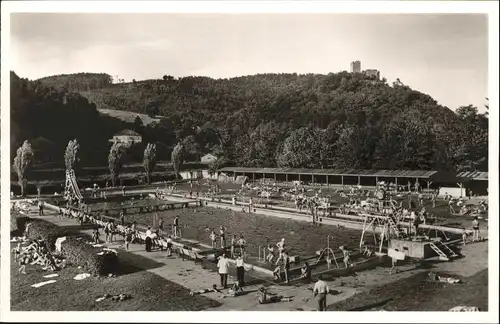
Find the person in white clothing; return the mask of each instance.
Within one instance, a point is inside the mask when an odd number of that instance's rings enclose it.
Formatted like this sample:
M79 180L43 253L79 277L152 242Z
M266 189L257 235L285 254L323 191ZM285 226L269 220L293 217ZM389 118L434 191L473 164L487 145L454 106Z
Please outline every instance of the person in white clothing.
M318 310L321 311L325 311L326 309L326 296L329 292L329 288L325 281L322 280L322 276L320 275L319 274L318 279L318 280L315 284L313 290L313 297L319 296L318 297Z
M236 267L237 277L237 281L240 287L243 287L244 285L244 271L245 273L244 266L244 262L242 256L243 255L239 255L236 260Z
M221 287L225 289L227 286L227 282L229 266L229 262L224 252L220 258L217 265L219 274L220 275Z

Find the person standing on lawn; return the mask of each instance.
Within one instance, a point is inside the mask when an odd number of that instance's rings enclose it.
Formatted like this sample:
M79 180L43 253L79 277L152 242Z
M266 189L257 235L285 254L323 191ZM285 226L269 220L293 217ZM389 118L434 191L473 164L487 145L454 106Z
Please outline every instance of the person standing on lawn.
M225 233L226 229L222 224L220 227L220 245L222 249L225 249L226 243Z
M212 247L212 249L216 249L217 247L217 241L216 243L217 236L214 229L213 228L209 236L209 237L211 241Z
M323 281L322 276L323 275L318 275L318 280L315 284L313 290L313 297L319 296L318 297L318 311L325 311L326 309L326 297L329 292L329 288L325 281Z
M164 227L163 224L163 218L159 218L158 224L159 232L160 235L163 235L164 232L163 227ZM158 218L157 214L156 217Z
M120 223L121 225L125 225L125 217L123 209L122 209L120 213Z
M131 229L130 225L128 225L125 230L125 249L128 253L129 249L129 246L132 241L133 235L132 229Z
M179 216L177 215L174 220L173 229L174 234L173 232L174 237L178 237L179 231Z
M151 239L152 234L151 227L148 227L147 232L146 230L145 247L146 252L151 252L152 242L152 237Z
M44 202L40 200L39 203L39 216L44 216Z
M231 258L234 258L235 256L235 249L237 244L236 235L233 234L231 240Z
M290 261L290 259L286 250L284 251L283 252L283 264L285 279L285 281L288 285L289 281Z
M238 255L237 259L236 260L236 264L237 280L240 287L243 287L244 285L244 274L245 272L244 267L244 263L243 259L241 255Z
M240 253L243 257L245 254L246 241L243 236L243 235L240 235L240 238L237 243L239 245L240 251Z
M475 216L472 222L473 236L472 242L479 241L479 223L478 218L479 217Z
M217 265L220 278L221 287L224 289L227 287L228 271L229 267L229 263L226 257L225 253L223 253L221 257L220 257Z
M167 251L166 249L167 255L168 257L172 256L172 249L173 243L170 235L169 235L166 241L167 243Z

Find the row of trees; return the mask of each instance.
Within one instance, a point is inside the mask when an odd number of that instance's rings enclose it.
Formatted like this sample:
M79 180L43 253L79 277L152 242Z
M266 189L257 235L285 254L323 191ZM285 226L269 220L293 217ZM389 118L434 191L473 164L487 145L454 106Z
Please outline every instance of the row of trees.
M14 160L13 166L18 178L18 184L21 190L21 195L24 196L24 192L27 182L27 175L34 162L35 153L29 141L25 141L17 150ZM120 142L114 142L110 149L108 156L108 164L113 186L117 185L121 171L123 166L124 158L127 153L128 146ZM151 182L151 176L157 163L156 150L156 144L152 143L148 143L144 151L143 158L143 165L148 184ZM79 156L80 146L77 140L75 139L69 141L65 151L64 158L66 170L74 170L79 162ZM171 156L172 164L177 178L181 167L185 157L184 151L184 147L182 143L178 143L172 152Z

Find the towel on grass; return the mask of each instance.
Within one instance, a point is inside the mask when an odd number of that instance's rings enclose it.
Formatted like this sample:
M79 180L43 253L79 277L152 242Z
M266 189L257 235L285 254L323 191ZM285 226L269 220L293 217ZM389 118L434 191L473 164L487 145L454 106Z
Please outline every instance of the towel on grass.
M35 284L34 284L30 287L37 288L38 288L48 284L54 283L57 281L55 280L50 280L48 281L42 282Z
M76 280L83 280L91 276L90 274L86 273L81 273L83 274L79 274L72 279Z

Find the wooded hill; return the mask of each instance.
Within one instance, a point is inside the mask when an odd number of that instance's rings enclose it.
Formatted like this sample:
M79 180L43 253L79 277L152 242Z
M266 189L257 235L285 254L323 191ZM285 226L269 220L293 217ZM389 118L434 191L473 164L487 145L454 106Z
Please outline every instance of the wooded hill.
M143 135L144 141L162 143L159 153L168 158L171 149L178 141L183 141L191 159L211 151L220 157L220 165L304 167L372 168L391 169L454 170L487 170L488 144L488 117L466 103L455 111L437 104L434 99L401 83L390 84L363 75L341 72L326 74L263 74L225 79L202 77L175 78L167 75L160 79L118 84L110 84L110 75L85 73L48 77L35 81L22 80L12 73L12 111L13 151L23 140L42 138L53 142L57 152L61 152L69 140L76 137L81 144L82 157L86 156L87 163L98 164L106 160L109 144L107 140L116 132L126 127L134 129ZM95 108L121 110L165 117L144 127L137 119L133 126L99 114Z

